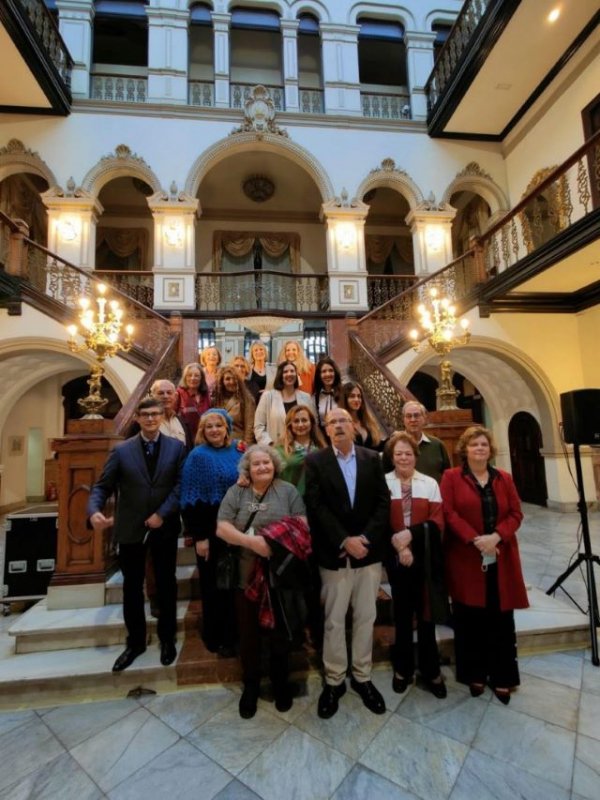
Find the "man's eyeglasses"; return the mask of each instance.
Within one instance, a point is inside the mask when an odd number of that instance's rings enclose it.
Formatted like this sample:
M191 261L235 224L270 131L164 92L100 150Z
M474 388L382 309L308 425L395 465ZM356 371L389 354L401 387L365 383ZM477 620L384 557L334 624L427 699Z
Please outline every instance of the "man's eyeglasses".
M408 413L404 414L404 418L411 419L417 419L423 417L423 414L420 412L416 412L414 413Z
M138 416L142 418L150 419L162 416L162 412L158 411L141 411L143 412L139 412Z

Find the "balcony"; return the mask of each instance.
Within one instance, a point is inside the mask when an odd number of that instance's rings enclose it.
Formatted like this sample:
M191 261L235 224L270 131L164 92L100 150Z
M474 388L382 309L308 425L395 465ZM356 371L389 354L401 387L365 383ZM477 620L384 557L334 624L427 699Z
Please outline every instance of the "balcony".
M142 103L147 103L147 77L139 75L115 74L104 74L94 71L91 75L91 89L90 93L91 99L111 102Z
M554 25L548 21L549 6L536 0L466 0L435 65L426 87L428 102L428 131L431 136L456 138L465 137L502 141L596 29L600 21L597 1L585 0L571 3Z
M230 108L237 109L243 109L246 101L250 98L252 90L256 84L248 84L230 83ZM282 86L270 86L264 85L269 92L276 111L284 111L285 107L284 90Z
M386 87L388 91L376 91L366 92L361 90L361 104L363 116L367 118L389 120L396 120L411 119L411 113L410 96L408 91L390 91L390 87ZM364 84L360 89L365 89Z
M0 31L4 31L0 39L0 72L4 77L0 84L0 110L7 112L33 112L66 115L70 113L71 105L70 83L72 59L60 35L53 17L42 0L4 0L0 5Z

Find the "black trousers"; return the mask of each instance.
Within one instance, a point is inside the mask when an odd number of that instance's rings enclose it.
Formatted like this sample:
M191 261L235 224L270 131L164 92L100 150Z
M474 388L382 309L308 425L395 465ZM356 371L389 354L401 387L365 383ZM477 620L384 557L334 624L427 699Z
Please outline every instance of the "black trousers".
M216 568L221 542L214 537L210 537L209 561L196 555L202 604L202 622L201 635L207 649L215 653L220 646L233 647L237 640L237 630L235 606L235 590L221 590L217 588L216 575Z
M392 593L395 627L395 643L392 649L392 662L394 671L406 679L412 679L415 667L413 636L413 618L416 613L417 619L417 651L419 672L425 681L435 680L440 674L439 655L436 639L434 623L424 620L422 616L423 594L423 581L422 572L416 563L410 567L398 566L388 572Z
M166 643L174 642L176 638L176 610L177 594L176 571L177 545L177 531L159 528L151 531L145 544L141 542L126 544L119 544L119 565L123 574L123 610L125 623L127 630L127 645L136 649L143 649L146 645L146 620L144 604L144 583L146 555L148 550L153 563L156 582L156 597L160 610L157 626L159 641Z
M454 638L457 681L467 684L474 683L488 683L493 687L509 688L519 685L520 681L517 658L517 647L513 610L501 611L498 591L497 564L489 565L486 575L486 608L474 607L454 602Z
M271 681L276 692L287 684L289 669L289 653L291 644L278 617L276 603L275 608L276 624L274 630L267 630L260 627L259 622L259 604L247 599L243 590L237 589L235 598L238 621L240 644L240 657L243 674L243 681L245 685L258 687L261 675L261 643L263 639L268 641L270 650L269 655L269 669Z

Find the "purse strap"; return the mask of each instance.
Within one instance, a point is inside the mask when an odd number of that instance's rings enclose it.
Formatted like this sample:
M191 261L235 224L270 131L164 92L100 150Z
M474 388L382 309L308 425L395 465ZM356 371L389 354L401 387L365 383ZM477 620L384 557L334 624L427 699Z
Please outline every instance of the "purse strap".
M248 530L252 523L259 509L255 508L251 513L242 531L244 534ZM256 500L256 506L260 505L268 492L272 484L270 483L267 487L263 494Z

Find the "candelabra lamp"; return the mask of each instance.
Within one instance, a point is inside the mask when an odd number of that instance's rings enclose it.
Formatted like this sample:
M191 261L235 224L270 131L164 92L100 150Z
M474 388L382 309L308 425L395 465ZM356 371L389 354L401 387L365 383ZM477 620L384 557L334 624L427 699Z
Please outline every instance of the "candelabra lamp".
M93 366L88 380L89 392L87 397L79 399L78 403L84 412L84 419L102 419L101 412L109 401L101 396L101 380L104 373L103 363L106 359L130 350L133 344L132 336L134 330L132 324L124 327L125 334L123 338L123 311L116 300L109 300L106 296L106 286L100 282L97 286L97 296L92 300L85 296L80 298L79 303L81 310L79 316L80 326L70 325L67 329L69 336L68 345L71 352L78 353L88 350L94 354L96 362ZM78 341L77 336L84 338L82 342Z
M440 297L437 288L433 287L429 291L430 308L424 304L420 304L417 309L421 331L415 329L411 330L409 335L413 341L413 348L418 351L427 346L431 347L440 358L440 376L439 387L436 392L438 410L457 410L456 400L458 393L452 383L452 369L451 362L447 357L454 348L468 343L471 335L468 330L469 322L465 317L458 322L456 315L456 309L451 299L447 297Z

